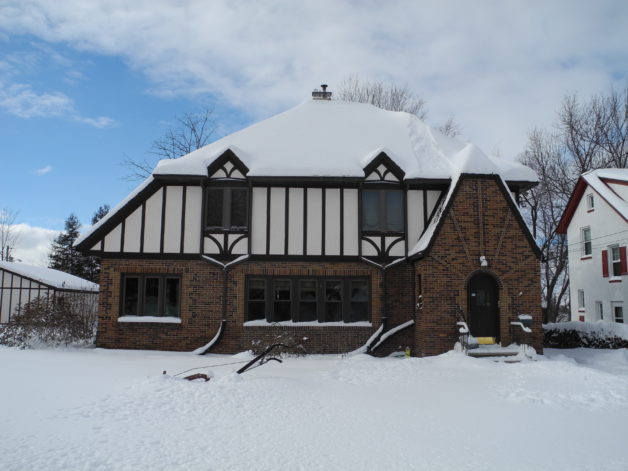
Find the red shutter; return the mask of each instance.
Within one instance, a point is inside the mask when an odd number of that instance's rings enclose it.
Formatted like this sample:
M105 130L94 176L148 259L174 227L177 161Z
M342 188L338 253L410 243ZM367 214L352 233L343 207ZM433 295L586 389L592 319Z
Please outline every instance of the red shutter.
M619 248L620 252L620 275L627 275L628 273L628 267L626 250L626 246L624 246Z
M608 277L609 275L608 262L608 251L606 250L602 250L602 267L603 277Z

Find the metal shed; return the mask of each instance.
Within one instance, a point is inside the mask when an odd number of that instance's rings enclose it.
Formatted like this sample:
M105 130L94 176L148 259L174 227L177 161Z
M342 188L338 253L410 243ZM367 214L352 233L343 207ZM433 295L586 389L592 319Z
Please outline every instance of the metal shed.
M45 296L48 300L61 295L81 298L95 313L98 305L98 285L87 280L53 269L28 265L19 263L0 261L0 323L7 323L11 317L19 313L25 304L39 297Z

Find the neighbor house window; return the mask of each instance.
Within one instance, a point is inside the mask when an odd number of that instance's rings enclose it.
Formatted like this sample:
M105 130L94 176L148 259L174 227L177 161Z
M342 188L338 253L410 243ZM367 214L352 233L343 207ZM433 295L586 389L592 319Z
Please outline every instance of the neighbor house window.
M587 209L589 210L593 210L594 208L594 195L592 194L588 194L586 198L587 204Z
M143 316L180 317L180 277L169 275L143 275L129 274L122 277L122 297L121 316Z
M592 254L591 231L590 227L586 227L581 229L582 252L582 256L588 256Z
M362 230L368 232L404 232L404 195L402 190L389 190L381 189L379 190L363 190L362 195Z
M613 246L609 248L609 252L611 271L611 276L621 276L621 261L620 250L619 246Z
M623 303L619 302L613 302L612 305L612 310L615 322L620 323L624 323Z
M208 188L206 191L206 214L205 225L207 229L234 230L244 230L247 228L248 212L248 188L241 188L222 187L220 188Z
M600 301L596 301L596 308L597 320L603 320L603 303Z
M251 277L247 279L247 320L265 319L269 322L291 321L296 323L301 322L340 322L349 323L369 320L370 312L370 295L369 280L365 278L343 277L282 277L268 276L266 277ZM269 289L271 294L267 295Z
M577 292L578 296L578 307L580 310L584 310L585 306L585 300L584 291L583 289L579 289Z

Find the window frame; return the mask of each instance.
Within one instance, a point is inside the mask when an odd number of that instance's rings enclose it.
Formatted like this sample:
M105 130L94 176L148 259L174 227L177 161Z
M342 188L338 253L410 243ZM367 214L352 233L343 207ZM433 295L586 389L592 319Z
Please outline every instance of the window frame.
M595 208L595 202L593 193L588 193L586 196L586 202L587 210L589 211L593 211Z
M617 244L608 247L609 267L609 273L611 277L620 277L622 272L621 267L621 255L620 246ZM617 259L614 258L614 253L615 249L617 253Z
M625 323L625 317L623 307L623 302L619 301L612 301L611 304L611 313L613 317L613 321L617 323ZM617 312L618 308L621 313L620 317Z
M246 297L245 322L262 320L268 323L281 322L291 322L297 326L302 323L314 322L322 326L331 322L338 326L339 322L349 326L358 322L371 322L372 297L371 280L369 276L309 276L279 275L275 276L269 275L246 275L245 280L245 289ZM282 321L276 320L275 309L274 290L275 283L277 280L290 282L290 319ZM366 303L366 318L351 321L351 292L352 282L366 282L367 301L359 301ZM251 281L263 280L265 284L265 299L264 318L251 319L250 291ZM341 300L333 302L340 305L340 311L341 319L326 321L325 316L327 304L326 295L327 282L337 282L341 282ZM315 281L315 300L302 300L302 284L306 281ZM316 319L301 319L301 302L315 304Z
M578 310L580 311L584 311L585 309L585 296L584 289L579 289L577 290L577 294Z
M119 317L136 317L140 318L144 317L181 318L182 279L181 275L175 274L153 273L123 273L120 278L121 287L120 290L121 295L120 298ZM157 315L146 315L146 278L158 278L158 286ZM137 314L125 314L125 302L127 295L126 279L138 279L138 285ZM178 283L176 310L178 315L166 315L166 288L168 279L176 279Z
M405 191L397 185L387 185L383 187L379 185L376 187L364 187L361 192L361 232L365 235L378 235L382 234L399 235L404 235L406 231L406 222L407 217L406 210L406 201L407 195ZM401 230L388 229L388 216L387 193L397 193L401 195ZM366 214L367 209L366 200L366 196L369 192L377 194L377 228L366 228L366 222L367 219Z
M592 256L592 235L590 225L585 227L581 228L581 253L582 257L588 257ZM586 236L588 233L588 241Z
M250 191L248 185L244 184L237 184L231 183L228 185L219 185L213 184L206 187L204 199L204 228L205 232L239 233L248 231L250 207ZM245 221L245 226L236 226L232 225L233 194L234 190L244 191L245 197L245 213L244 217ZM222 191L221 225L208 225L210 205L210 196L213 191Z

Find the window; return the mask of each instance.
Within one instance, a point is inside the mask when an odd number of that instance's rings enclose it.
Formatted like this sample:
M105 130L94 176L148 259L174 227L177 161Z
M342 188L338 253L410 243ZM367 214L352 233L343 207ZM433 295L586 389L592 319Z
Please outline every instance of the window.
M578 307L580 310L584 310L585 306L585 302L584 291L583 289L580 289L577 291L578 295Z
M121 316L136 316L179 317L180 313L180 278L176 276L166 275L123 275L122 284L122 291Z
M266 281L262 279L249 280L248 289L248 319L250 320L265 319L266 292Z
M612 311L614 318L615 322L620 323L624 323L623 307L623 303L621 302L612 302Z
M621 276L621 261L620 250L619 246L613 246L609 248L609 253L611 269L611 276Z
M269 322L291 321L296 323L301 322L342 322L349 323L369 320L370 312L370 295L369 280L365 278L336 277L332 278L310 277L249 277L247 281L247 320L265 319Z
M594 208L594 195L591 193L586 196L587 208L589 210L593 210Z
M601 301L596 301L596 308L597 320L603 320L603 305Z
M581 230L582 256L588 256L592 254L591 231L590 227L586 227Z
M246 230L248 217L248 188L232 188L209 188L205 191L207 196L206 203L206 215L205 224L206 228L210 229L233 230L237 231Z
M364 190L362 193L362 216L363 220L362 225L362 230L368 232L404 232L404 193L400 190Z

